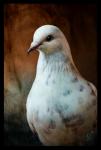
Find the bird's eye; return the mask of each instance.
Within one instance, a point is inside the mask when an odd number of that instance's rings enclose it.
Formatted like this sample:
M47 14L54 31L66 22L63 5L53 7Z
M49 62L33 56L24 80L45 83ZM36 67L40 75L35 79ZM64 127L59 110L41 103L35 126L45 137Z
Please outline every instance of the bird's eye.
M48 42L54 39L55 38L51 35L48 35L46 39L47 42L48 40Z

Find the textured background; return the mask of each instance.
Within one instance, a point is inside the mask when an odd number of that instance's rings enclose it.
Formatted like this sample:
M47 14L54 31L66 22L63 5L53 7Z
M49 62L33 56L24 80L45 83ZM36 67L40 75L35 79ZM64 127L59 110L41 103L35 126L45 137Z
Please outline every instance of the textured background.
M25 107L26 101L27 96L30 89L35 76L35 72L38 56L38 52L31 53L31 55L27 55L27 50L29 47L32 40L32 36L35 30L40 26L46 24L52 24L57 26L63 31L69 42L74 60L77 67L83 76L88 80L92 82L97 86L97 74L96 69L97 51L96 42L97 44L96 33L96 5L70 5L64 4L66 5L52 4L5 4L4 9L4 94L5 98L4 102L5 128L5 144L8 145L40 145L40 144L36 136L34 136L30 130L26 121L26 111Z

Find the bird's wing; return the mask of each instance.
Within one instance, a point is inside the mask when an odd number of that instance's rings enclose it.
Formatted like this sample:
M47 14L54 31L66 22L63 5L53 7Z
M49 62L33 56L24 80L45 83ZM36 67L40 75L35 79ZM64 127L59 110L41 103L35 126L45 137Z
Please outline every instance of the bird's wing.
M96 96L97 96L97 90L95 86L90 82L89 83L92 89Z
M29 126L33 133L37 132L36 131L33 123L31 122L27 119L28 123Z

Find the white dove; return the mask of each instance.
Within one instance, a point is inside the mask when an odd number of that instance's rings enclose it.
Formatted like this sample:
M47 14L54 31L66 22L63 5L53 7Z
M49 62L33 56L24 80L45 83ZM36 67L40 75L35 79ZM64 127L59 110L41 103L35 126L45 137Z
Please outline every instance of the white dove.
M36 73L36 77L34 81L31 89L28 96L26 105L27 111L27 117L28 123L32 131L37 133L40 140L45 146L78 145L83 145L85 142L89 134L92 135L96 132L97 116L97 91L94 85L83 78L77 69L73 61L69 45L64 35L61 30L57 27L52 25L45 25L40 27L35 31L31 45L29 49L28 48L28 53L35 49L39 50L39 56Z

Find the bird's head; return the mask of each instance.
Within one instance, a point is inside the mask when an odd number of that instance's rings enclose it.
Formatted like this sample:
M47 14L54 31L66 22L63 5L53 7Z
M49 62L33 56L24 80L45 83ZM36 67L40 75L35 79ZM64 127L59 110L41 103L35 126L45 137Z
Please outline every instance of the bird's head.
M67 46L69 50L69 45L66 44L68 44L64 35L61 30L57 27L52 25L45 25L40 27L35 31L33 38L33 40L29 49L28 48L28 53L29 53L33 50L38 49L40 51L44 52L45 54L49 54L53 52L60 51L66 48L63 47Z

